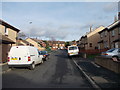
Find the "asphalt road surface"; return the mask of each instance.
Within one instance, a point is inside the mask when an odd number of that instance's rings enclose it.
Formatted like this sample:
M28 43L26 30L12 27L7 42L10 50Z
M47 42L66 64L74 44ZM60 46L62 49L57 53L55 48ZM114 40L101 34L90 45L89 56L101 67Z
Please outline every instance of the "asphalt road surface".
M91 88L91 86L87 80L85 78L80 72L73 62L72 60L67 57L67 54L65 50L59 50L51 53L50 57L51 58L43 63L44 64L37 65L35 69L34 70L30 70L27 68L15 68L12 70L3 74L2 77L2 88Z

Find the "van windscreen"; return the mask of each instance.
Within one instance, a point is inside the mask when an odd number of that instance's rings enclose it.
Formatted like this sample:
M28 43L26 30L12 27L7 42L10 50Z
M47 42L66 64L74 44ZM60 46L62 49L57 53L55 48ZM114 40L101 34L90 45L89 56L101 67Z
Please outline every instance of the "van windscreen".
M76 47L69 47L69 50L76 50L78 48Z

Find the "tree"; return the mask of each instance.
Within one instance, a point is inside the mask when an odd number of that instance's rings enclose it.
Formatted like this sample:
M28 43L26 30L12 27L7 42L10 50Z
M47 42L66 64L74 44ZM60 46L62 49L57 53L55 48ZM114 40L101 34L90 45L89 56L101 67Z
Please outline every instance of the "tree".
M25 39L26 37L26 36L23 32L19 32L21 33L18 33L18 35L17 39Z
M70 45L70 43L69 42L65 42L65 47L71 46Z
M49 51L51 50L50 45L49 47L48 41L44 40L43 42L45 42L46 46L46 50Z

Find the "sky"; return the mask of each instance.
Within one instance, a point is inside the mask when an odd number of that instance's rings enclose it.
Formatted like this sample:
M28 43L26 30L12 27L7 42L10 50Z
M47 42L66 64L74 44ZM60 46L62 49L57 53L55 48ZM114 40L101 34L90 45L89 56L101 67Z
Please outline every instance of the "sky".
M17 2L11 1L13 2L6 2L8 1L0 3L2 4L2 10L1 8L2 15L1 19L21 30L21 32L25 33L26 35L27 36L34 37L39 39L48 40L54 39L55 40L69 41L74 40L79 40L81 36L85 35L87 31L88 32L91 25L93 30L98 27L102 25L106 27L107 26L114 22L114 16L118 14L118 2L47 2L29 2Z

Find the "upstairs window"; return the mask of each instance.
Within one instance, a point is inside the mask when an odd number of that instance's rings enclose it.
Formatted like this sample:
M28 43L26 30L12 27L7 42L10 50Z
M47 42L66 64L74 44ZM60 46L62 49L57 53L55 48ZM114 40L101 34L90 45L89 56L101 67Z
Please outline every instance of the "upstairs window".
M100 35L101 39L103 37L103 33L101 33Z
M5 30L5 35L8 35L8 28L6 26L5 28L4 32Z
M107 31L105 31L105 36L107 36Z
M113 29L111 32L112 36L115 36L115 31Z

